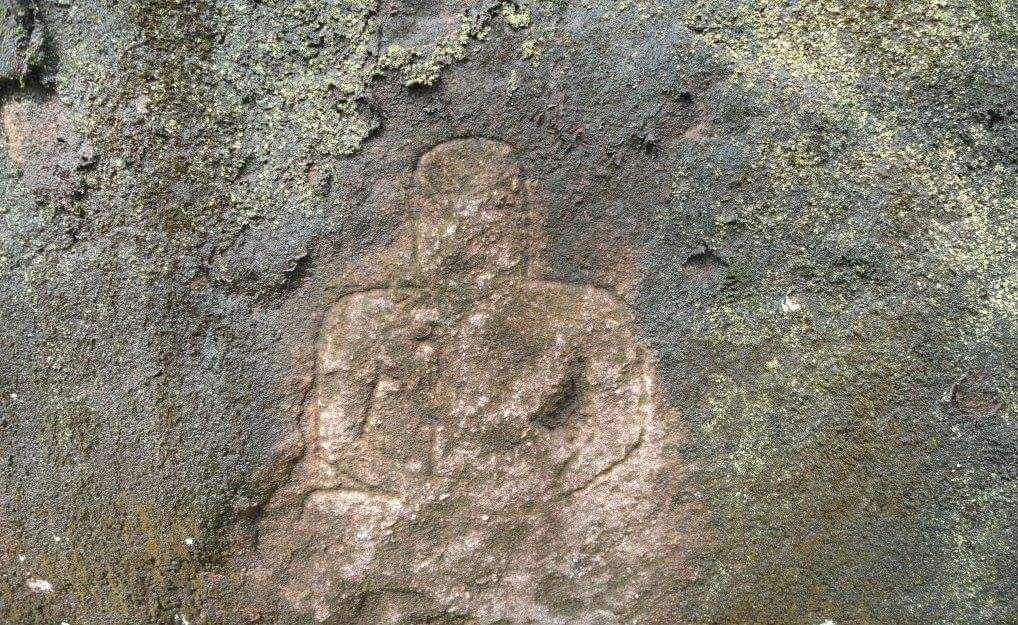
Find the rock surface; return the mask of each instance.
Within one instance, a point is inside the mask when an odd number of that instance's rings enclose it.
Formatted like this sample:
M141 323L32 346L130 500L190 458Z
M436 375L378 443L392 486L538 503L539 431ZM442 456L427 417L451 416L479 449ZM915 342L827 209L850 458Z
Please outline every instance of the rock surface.
M1016 287L1016 8L1003 1L696 0L619 2L390 0L0 0L0 624L415 624L497 625L988 624L1014 622Z
M461 139L441 144L423 156L417 170L420 186L411 266L398 284L350 293L329 308L319 333L313 398L305 418L303 453L260 523L258 548L249 565L259 597L279 592L289 605L324 622L381 623L442 622L538 622L605 623L668 622L681 618L681 602L674 588L692 577L684 559L693 536L689 506L674 503L689 494L680 448L686 431L677 415L663 403L651 358L635 339L634 320L617 297L601 289L537 280L528 267L534 224L507 144L483 139Z

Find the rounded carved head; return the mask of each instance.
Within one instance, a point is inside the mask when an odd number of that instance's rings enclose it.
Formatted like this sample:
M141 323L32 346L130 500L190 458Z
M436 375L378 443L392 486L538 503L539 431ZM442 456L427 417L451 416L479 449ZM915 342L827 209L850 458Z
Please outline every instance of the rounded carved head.
M511 147L503 142L481 138L449 140L433 148L421 157L416 170L416 179L421 188L417 241L418 261L423 271L437 281L479 286L503 282L503 278L520 274L527 266L533 234L530 217L519 196L520 170L510 157Z
M511 149L509 145L499 141L483 138L466 138L447 141L432 148L420 158L416 172L416 178L427 196L431 199L446 202L460 200L480 200L496 192L514 189L519 180L519 168L510 157Z

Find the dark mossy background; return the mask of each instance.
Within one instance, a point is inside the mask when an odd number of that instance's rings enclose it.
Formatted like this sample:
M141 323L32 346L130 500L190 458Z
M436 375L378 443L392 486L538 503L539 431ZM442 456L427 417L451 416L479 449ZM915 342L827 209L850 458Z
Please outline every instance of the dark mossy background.
M1004 624L1018 619L1014 601L1016 284L1017 10L1011 1L706 0L701 2L294 0L0 0L0 105L59 101L93 155L66 179L66 194L33 187L32 164L0 154L0 623L232 623L245 601L230 556L244 552L279 449L292 434L306 394L313 338L321 312L346 280L371 280L347 268L397 240L408 219L402 202L417 156L440 140L477 134L510 142L532 182L548 236L541 263L551 278L611 286L632 304L674 403L691 425L690 458L711 538L699 548L696 583L681 587L691 624ZM52 593L28 593L27 577L50 580ZM298 615L276 615L269 622L309 623Z

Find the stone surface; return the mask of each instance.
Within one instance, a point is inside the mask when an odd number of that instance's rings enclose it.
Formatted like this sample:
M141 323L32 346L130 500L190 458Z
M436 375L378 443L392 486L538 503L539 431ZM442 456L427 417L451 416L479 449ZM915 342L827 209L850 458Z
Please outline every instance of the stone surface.
M419 163L415 246L403 285L349 293L329 308L319 333L313 399L305 417L302 454L259 525L258 549L248 566L259 597L275 593L321 622L380 623L457 622L632 623L679 619L682 599L675 587L692 577L684 557L695 538L689 504L676 504L689 494L680 448L686 432L677 414L664 404L651 358L636 340L633 317L615 295L597 288L542 281L532 275L528 256L537 232L508 145L485 139L462 139L441 144L424 155Z
M33 0L5 0L0 6L0 80L14 80L23 81L40 60L42 43L44 39L44 28L41 23L37 23L35 18L36 4Z
M55 206L66 207L74 196L84 191L79 171L88 165L93 157L93 148L75 132L69 110L56 99L43 93L28 93L7 103L3 110L2 124L10 160L20 171L23 184L43 201Z
M1014 3L742 0L611 1L279 0L0 0L0 623L22 625L416 623L503 625L586 623L997 625L1014 621L1015 434L1016 62Z

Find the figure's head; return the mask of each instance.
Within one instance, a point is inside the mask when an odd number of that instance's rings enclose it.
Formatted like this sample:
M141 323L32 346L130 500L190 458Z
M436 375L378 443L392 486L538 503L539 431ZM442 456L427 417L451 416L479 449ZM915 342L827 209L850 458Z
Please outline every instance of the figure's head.
M475 284L525 270L530 250L531 230L529 215L519 196L519 169L509 157L510 147L502 142L478 138L450 140L433 148L419 160L416 176L422 191L418 220L417 250L419 263L426 273L443 276L455 281Z

